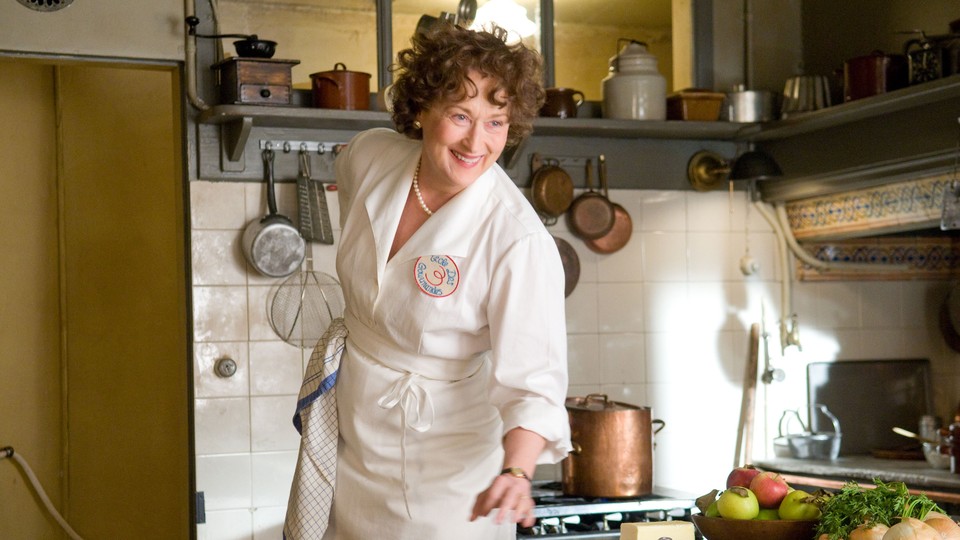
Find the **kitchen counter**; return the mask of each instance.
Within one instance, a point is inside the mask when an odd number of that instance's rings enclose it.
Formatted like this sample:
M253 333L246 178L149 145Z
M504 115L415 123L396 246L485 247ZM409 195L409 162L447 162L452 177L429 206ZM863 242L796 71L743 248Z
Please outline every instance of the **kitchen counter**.
M960 505L960 474L953 474L948 470L934 469L925 460L910 460L880 459L867 455L841 456L835 460L815 460L784 458L757 461L753 464L761 469L779 472L791 484L804 485L829 489L838 489L848 481L854 481L863 486L870 486L875 478L883 482L903 482L911 492L924 493L935 501Z

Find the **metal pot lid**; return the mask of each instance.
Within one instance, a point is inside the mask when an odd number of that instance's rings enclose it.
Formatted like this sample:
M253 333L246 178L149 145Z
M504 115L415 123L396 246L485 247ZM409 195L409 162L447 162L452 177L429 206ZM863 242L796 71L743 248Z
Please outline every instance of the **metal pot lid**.
M590 394L584 397L568 397L565 402L566 408L571 411L602 412L633 411L647 408L610 400L606 394Z

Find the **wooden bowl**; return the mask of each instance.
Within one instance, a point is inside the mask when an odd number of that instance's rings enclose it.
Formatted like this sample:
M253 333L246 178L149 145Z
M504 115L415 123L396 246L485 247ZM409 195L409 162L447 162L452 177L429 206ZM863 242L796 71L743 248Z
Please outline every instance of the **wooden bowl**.
M699 532L708 540L814 540L815 530L819 520L740 520L711 517L695 514L691 517Z

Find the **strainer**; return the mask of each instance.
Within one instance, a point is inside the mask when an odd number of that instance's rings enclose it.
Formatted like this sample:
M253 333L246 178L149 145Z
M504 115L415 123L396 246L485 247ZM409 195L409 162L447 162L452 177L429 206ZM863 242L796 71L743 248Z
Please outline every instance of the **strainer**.
M270 305L270 324L278 336L289 344L305 349L314 347L334 319L342 316L345 304L341 287L337 279L323 272L313 270L312 257L307 259L307 270L296 271L278 285Z

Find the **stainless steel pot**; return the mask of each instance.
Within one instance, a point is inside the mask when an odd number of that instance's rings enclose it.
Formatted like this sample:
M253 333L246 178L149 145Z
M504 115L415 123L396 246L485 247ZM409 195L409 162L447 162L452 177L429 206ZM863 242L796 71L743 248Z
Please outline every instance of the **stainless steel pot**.
M290 219L278 213L274 188L273 167L274 152L270 148L263 151L264 171L267 188L267 198L269 213L261 219L248 224L242 238L242 245L246 259L258 272L269 277L284 277L290 275L300 267L305 257L305 241Z
M652 493L652 460L653 436L664 428L665 423L661 420L651 420L651 408L610 401L605 394L591 394L585 397L571 397L566 400L574 449L562 462L562 482L563 492L568 495L617 498L622 497L634 497Z

